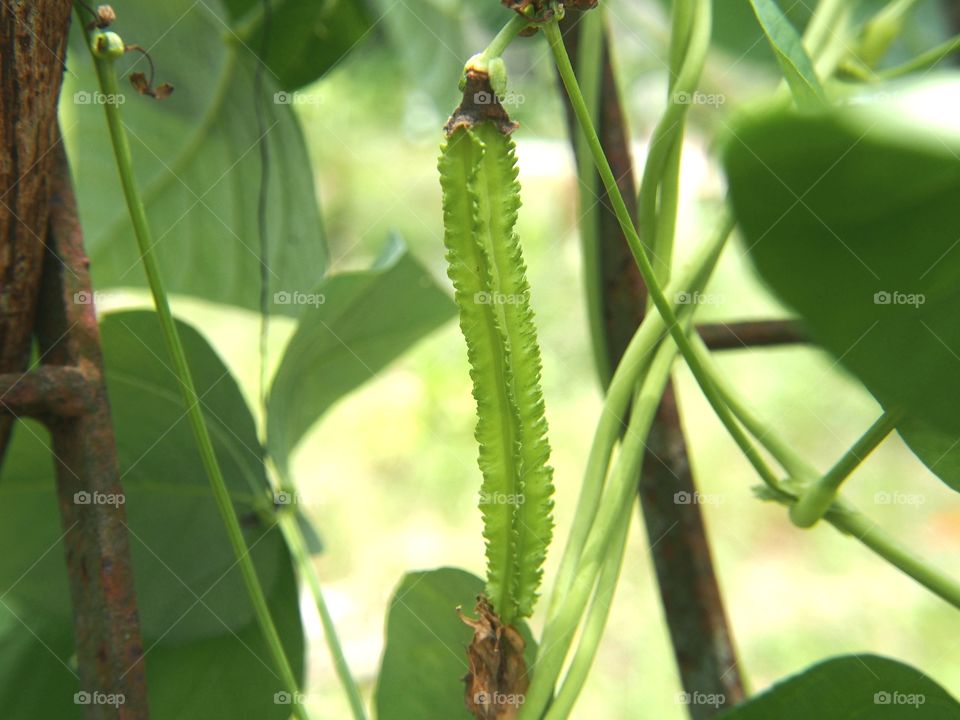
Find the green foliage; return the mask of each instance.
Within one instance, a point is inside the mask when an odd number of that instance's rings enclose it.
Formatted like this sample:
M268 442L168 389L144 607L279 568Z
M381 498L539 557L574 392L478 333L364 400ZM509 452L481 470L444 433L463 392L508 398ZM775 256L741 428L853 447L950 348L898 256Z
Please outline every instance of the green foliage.
M286 90L293 90L307 84L333 69L371 33L372 17L365 0L288 0L280 2L270 0L269 29L265 58L270 74L274 76L278 86ZM263 0L224 0L230 17L230 22L242 33L235 40L260 54L264 44L263 34L266 26Z
M395 591L390 603L386 624L386 641L375 694L377 720L409 720L413 718L442 718L446 720L466 720L471 717L463 701L464 685L462 679L468 670L465 649L471 642L473 630L460 620L456 612L458 607L471 616L477 597L485 589L483 580L461 569L440 568L435 570L410 573L405 576ZM528 667L533 667L536 647L526 623L520 622L517 627L526 642L525 657Z
M902 420L897 429L906 444L929 469L955 491L960 491L960 437L957 433L942 431L913 417Z
M152 718L171 719L254 715L279 720L287 714L272 701L280 683L259 658L268 655L186 422L175 378L164 361L165 351L156 315L145 312L124 312L110 315L100 324L116 435L146 659ZM63 667L72 653L73 623L63 555L72 538L63 535L55 498L52 460L43 428L29 422L18 427L0 478L0 540L7 549L0 559L0 577L8 592L0 626L4 645L14 649L4 654L5 667L0 668L0 703L9 719L45 717L79 718L81 707L72 703L77 680ZM298 595L290 559L282 538L262 512L271 500L252 418L230 373L198 332L180 322L179 328L230 493L238 513L245 519L244 535L295 671L302 674L304 641L300 625ZM28 698L21 683L26 675L45 688ZM31 631L53 649L54 655L41 648Z
M823 104L825 100L823 91L811 61L795 28L774 0L750 0L755 14L774 53L789 86L800 107L813 108Z
M960 717L960 704L941 687L916 669L890 659L873 655L852 655L829 659L779 683L720 716L720 720L806 720L813 718L824 720L954 720Z
M552 532L552 472L546 464L549 453L540 385L540 360L521 251L514 227L520 202L513 143L488 122L475 128L456 130L443 149L439 165L444 199L444 221L449 275L454 285L462 332L466 340L478 414L476 435L480 448L479 462L483 477L480 506L484 519L484 536L487 541L488 577L487 593L504 623L531 614L541 577L541 567Z
M950 148L954 141L909 130L876 112L836 112L811 116L782 112L752 117L739 124L727 148L725 162L734 208L755 266L774 291L802 315L814 336L866 385L885 407L896 407L944 432L960 432L960 378L954 370L960 350L960 327L955 320L960 297L960 256L953 250L960 219L955 199L960 191L960 169Z
M427 271L408 252L400 237L393 237L381 257L370 270L337 274L329 277L310 294L317 303L304 308L296 331L286 347L271 387L268 403L268 450L282 472L286 472L290 454L304 434L337 400L381 371L385 366L413 344L453 316L456 310L448 295L438 287Z
M263 73L262 95L254 98L254 57L247 48L231 40L230 21L219 0L200 4L174 0L161 3L143 3L121 9L114 28L125 42L150 47L160 81L170 81L177 90L162 103L127 90L121 109L133 152L136 173L156 242L155 252L168 290L254 310L259 307L260 266L257 215L260 164L255 102L262 104L270 161L267 230L270 239L269 268L270 297L277 292L310 292L323 276L326 263L326 246L307 152L289 95L275 95L280 89L270 72ZM77 190L87 249L91 257L95 287L146 286L117 178L117 169L104 123L103 108L94 101L97 82L79 27L74 26L60 112L71 163L78 179ZM118 72L146 71L144 59L133 53L117 61ZM296 307L273 304L272 312L295 315Z

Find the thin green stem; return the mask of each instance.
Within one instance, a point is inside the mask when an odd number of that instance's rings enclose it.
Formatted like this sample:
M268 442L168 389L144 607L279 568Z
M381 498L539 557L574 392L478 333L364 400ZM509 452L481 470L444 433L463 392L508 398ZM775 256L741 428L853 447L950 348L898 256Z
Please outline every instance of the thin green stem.
M593 598L584 623L578 646L571 659L569 667L559 690L546 715L544 720L562 720L568 717L584 685L595 658L609 615L624 559L631 520L634 512L634 504L630 502L624 504L611 545L608 549Z
M916 5L918 0L892 0L865 24L863 33L857 54L859 58L867 67L872 68L883 58L896 38L902 31L905 17Z
M520 720L540 718L552 699L553 690L587 603L593 593L597 578L618 526L618 519L625 505L631 505L636 492L635 481L644 455L645 443L655 412L668 379L677 351L675 346L665 343L660 345L640 390L637 394L616 466L578 563L576 575L567 591L559 598L555 589L542 636L532 681L520 714Z
M731 413L715 386L709 373L696 355L657 279L645 249L632 222L592 123L562 41L556 21L550 21L544 28L563 82L578 120L586 133L594 160L611 201L620 226L627 238L654 305L664 320L670 333L694 376L718 417L761 477L776 493L778 480Z
M826 513L836 499L840 487L846 478L850 476L863 461L894 430L903 413L898 410L888 410L881 415L828 472L806 489L797 502L790 509L791 520L799 527L808 528L817 523Z
M518 14L514 13L513 17L507 22L495 36L490 43L480 54L483 59L488 60L496 57L500 57L513 40L531 23L528 20Z
M592 348L597 372L603 389L608 387L611 377L608 341L605 326L601 263L600 219L602 207L598 199L599 194L596 174L583 131L576 125L575 131L580 216L578 224L583 262L583 271ZM604 37L603 18L598 9L583 16L579 25L577 74L581 78L585 100L595 125L598 121L600 100L602 92L602 64Z
M106 118L123 191L157 313L181 392L189 423L194 435L203 466L210 482L214 498L223 521L259 624L284 688L293 695L299 694L299 686L271 616L267 602L215 454L189 367L164 288L153 250L154 244L146 214L135 179L132 156L118 103L104 103ZM99 57L91 50L102 93L109 97L121 97L113 60ZM301 720L309 720L305 708L298 704L294 706L294 714Z
M309 553L295 511L280 511L278 521L296 566L306 581L313 595L323 628L335 672L346 694L354 720L366 720L367 715L359 688L350 670L333 621L325 601L319 576Z
M932 68L952 54L960 51L960 34L898 66L877 72L873 75L873 79L888 80L900 77L922 70Z
M720 371L708 348L698 334L690 332L693 347L702 363L708 367L717 387L725 401L739 421L785 470L792 478L802 481L817 478L818 474L791 445L779 435L750 408L729 380L727 374ZM789 499L791 495L784 493L784 499Z
M954 607L960 610L960 584L892 537L872 520L839 499L828 513L825 519L842 532L852 536L879 556Z
M628 345L607 390L588 458L575 515L551 594L550 608L556 607L566 595L577 573L577 568L588 535L597 513L614 448L622 434L629 406L635 389L644 376L658 346L667 333L662 317L656 313L650 313L645 318ZM677 297L681 291L698 290L706 286L730 234L733 222L729 213L725 212L714 235L699 248L695 256L668 287L671 297ZM694 308L690 305L679 305L678 310L683 320Z
M705 0L683 0L675 4L672 31L670 77L667 106L656 126L650 140L638 198L638 225L646 235L646 248L652 255L655 274L662 283L669 277L679 193L679 167L685 123L690 101L696 90L709 47L711 23L711 4ZM679 46L682 52L675 50Z

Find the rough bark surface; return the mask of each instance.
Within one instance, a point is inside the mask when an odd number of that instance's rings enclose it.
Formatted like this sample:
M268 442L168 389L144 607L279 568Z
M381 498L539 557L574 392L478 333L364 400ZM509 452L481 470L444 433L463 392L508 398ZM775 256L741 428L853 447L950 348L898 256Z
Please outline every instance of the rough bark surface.
M0 374L25 370L29 359L38 295L48 214L50 151L57 141L57 104L61 85L68 27L72 3L68 0L7 0L0 5L0 156ZM0 463L8 442L12 419L0 415Z

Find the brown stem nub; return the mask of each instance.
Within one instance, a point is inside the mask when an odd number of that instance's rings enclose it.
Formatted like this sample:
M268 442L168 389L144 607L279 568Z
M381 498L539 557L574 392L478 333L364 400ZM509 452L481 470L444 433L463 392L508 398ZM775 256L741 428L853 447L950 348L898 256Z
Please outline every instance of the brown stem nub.
M520 126L512 121L492 87L487 73L468 68L465 74L463 96L460 104L448 120L444 128L445 133L449 137L459 128L470 128L486 121L492 122L504 135L509 135Z

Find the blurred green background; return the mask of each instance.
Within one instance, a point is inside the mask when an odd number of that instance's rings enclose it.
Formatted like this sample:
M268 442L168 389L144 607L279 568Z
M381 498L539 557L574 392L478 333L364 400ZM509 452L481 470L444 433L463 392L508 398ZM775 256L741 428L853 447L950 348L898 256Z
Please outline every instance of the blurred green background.
M293 466L307 507L326 545L318 565L349 662L369 693L382 649L384 617L391 592L406 571L452 565L483 575L473 405L463 342L455 323L450 323L329 413L304 442ZM676 378L695 476L713 502L702 505L744 677L755 691L828 655L868 651L888 655L922 668L948 688L960 686L954 639L958 620L945 604L829 526L802 533L790 525L783 508L758 502L750 490L758 480L720 426L686 371L678 367ZM296 108L304 126L329 239L332 272L369 266L391 230L401 231L414 253L445 285L439 187L436 170L441 125L459 98L455 80L466 57L483 47L507 15L494 1L481 4L452 0L378 1L374 28L342 63L303 93ZM557 542L548 559L545 592L569 526L601 397L591 363L580 273L576 179L555 77L542 37L520 40L506 55L517 104L509 109L522 126L516 135L524 204L519 218L544 360L543 380L556 476ZM686 717L644 534L638 515L607 633L575 717L676 720ZM828 467L880 413L879 406L824 354L807 348L727 352L718 361L757 411L822 468ZM960 568L960 501L893 437L860 469L848 488L850 498L887 529L945 568ZM774 89L778 78L762 47L748 42L736 50L717 49L710 57L702 89L725 98L721 105L695 105L683 165L678 251L681 258L709 231L724 185L710 153L735 106ZM637 165L665 97L668 18L662 3L612 0L606 6ZM258 319L254 314L178 299L176 309L206 332L256 405ZM743 319L786 315L755 280L738 240L732 241L708 291L717 302L700 308L701 319ZM310 600L303 605L310 643L308 698L318 717L348 716ZM906 55L926 47L941 31L935 3L927 2L897 52ZM293 323L275 319L270 348L280 351ZM910 493L914 504L886 505L876 502L877 492ZM718 19L718 33L750 19L738 10ZM112 300L139 304L139 295Z

